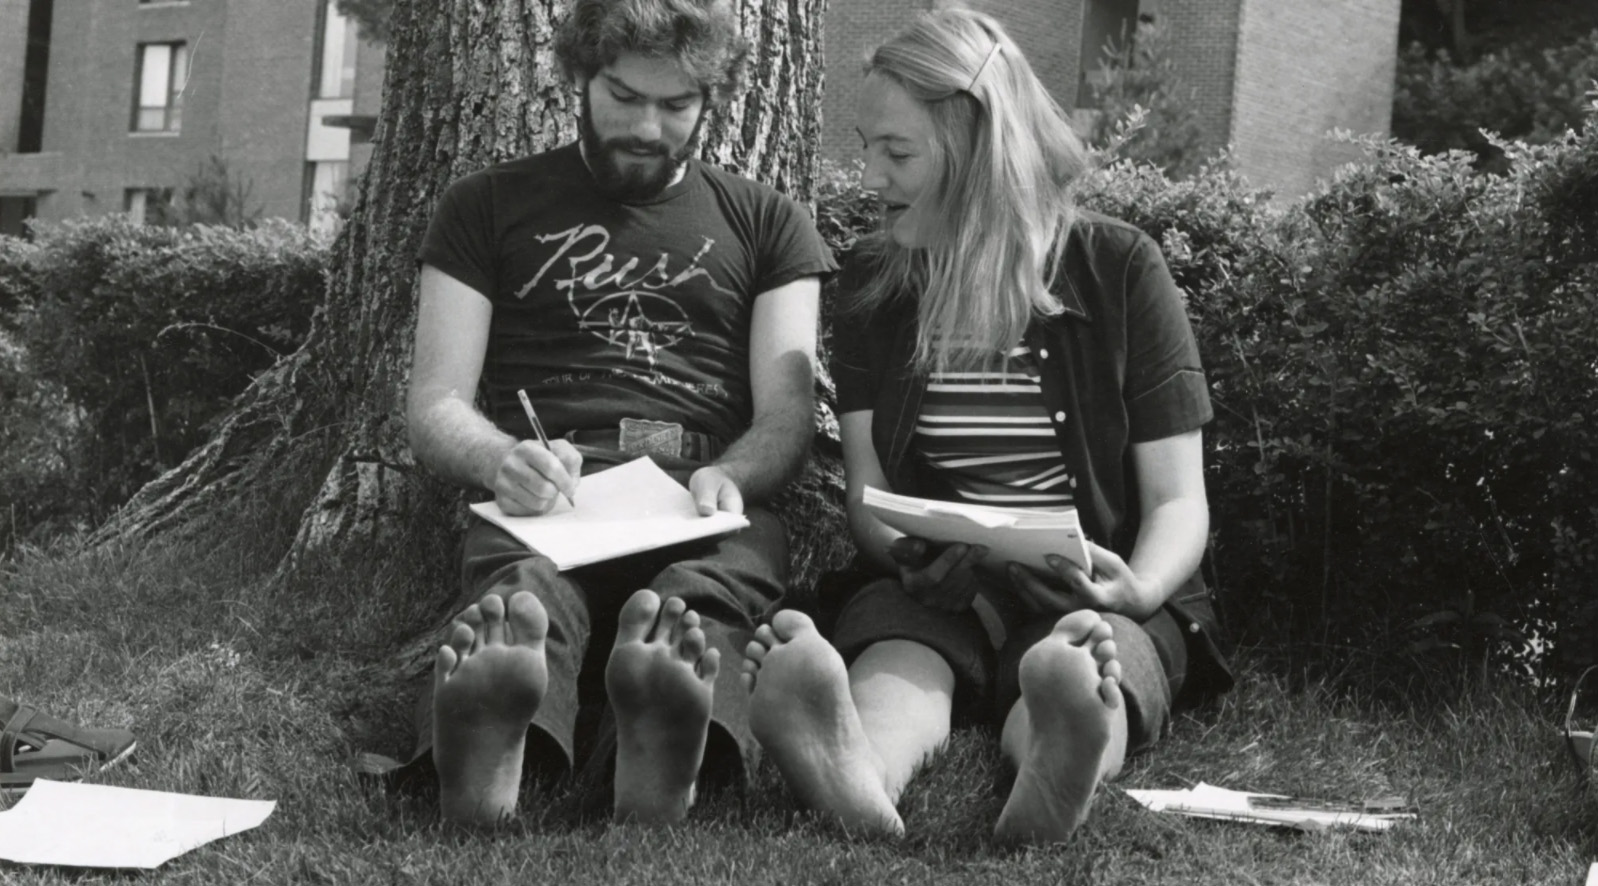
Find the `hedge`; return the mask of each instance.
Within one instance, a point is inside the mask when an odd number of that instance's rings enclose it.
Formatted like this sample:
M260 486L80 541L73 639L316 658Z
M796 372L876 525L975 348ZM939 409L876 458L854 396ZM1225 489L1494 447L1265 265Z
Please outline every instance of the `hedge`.
M35 227L32 242L0 237L0 329L14 341L15 351L0 363L12 373L2 408L10 422L31 403L58 402L53 416L40 416L39 432L57 437L32 443L55 449L54 472L45 483L35 470L18 471L12 458L0 470L0 489L34 515L27 522L94 521L205 439L209 426L253 377L302 341L324 286L325 246L301 226L273 220L250 230L195 225L181 228L134 225L121 215ZM6 452L12 455L19 442L8 441Z
M1463 151L1429 156L1391 141L1366 140L1367 157L1292 205L1278 205L1217 163L1178 183L1145 164L1109 163L1082 184L1082 204L1132 222L1156 238L1185 293L1218 413L1205 432L1213 537L1206 569L1235 636L1283 653L1294 664L1363 661L1431 675L1500 668L1570 671L1598 655L1598 255L1598 110L1589 110L1586 129L1536 147L1505 143L1505 175L1480 174ZM0 240L0 312L36 375L34 419L49 423L51 402L70 404L79 475L98 478L96 503L109 507L159 466L179 458L251 377L302 336L321 287L325 251L296 227L268 225L254 232L143 229L106 219L42 229L33 247ZM837 249L872 225L873 203L843 171L823 175L818 225ZM160 433L152 441L147 403L153 396ZM835 518L816 533L843 533Z

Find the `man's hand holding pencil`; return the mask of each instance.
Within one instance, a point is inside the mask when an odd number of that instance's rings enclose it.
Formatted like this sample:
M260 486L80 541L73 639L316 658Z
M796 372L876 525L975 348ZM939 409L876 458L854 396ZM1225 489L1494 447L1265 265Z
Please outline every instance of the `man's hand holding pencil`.
M582 455L565 439L549 441L524 390L518 394L536 439L523 439L508 451L500 463L491 484L496 503L505 514L515 516L534 516L547 513L561 496L572 504L581 472Z

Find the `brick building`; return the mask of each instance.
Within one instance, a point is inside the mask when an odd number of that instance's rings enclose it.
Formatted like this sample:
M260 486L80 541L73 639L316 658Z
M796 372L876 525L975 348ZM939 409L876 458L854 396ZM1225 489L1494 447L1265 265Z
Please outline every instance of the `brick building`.
M53 220L125 210L139 217L217 157L249 188L248 207L266 214L328 225L330 208L371 151L364 142L377 109L382 75L382 47L359 40L354 23L340 15L330 0L0 0L0 231L17 234L25 217Z
M1132 31L1140 16L1150 17L1168 30L1179 87L1190 91L1210 148L1232 147L1237 168L1254 184L1288 197L1303 193L1338 165L1357 157L1357 149L1325 138L1334 129L1386 134L1389 128L1398 35L1399 0L967 0L967 5L999 17L1062 106L1070 111L1089 105L1088 79L1098 70L1106 42ZM858 155L858 139L853 130L861 67L870 49L938 0L830 0L827 13L823 156L844 162Z
M18 233L25 217L56 220L122 210L140 215L216 156L251 187L250 204L270 215L324 224L332 201L370 153L365 141L380 98L383 47L361 41L329 0L0 0L0 232ZM967 0L1002 19L1064 108L1083 108L1106 41L1130 31L1140 16L1152 16L1170 30L1180 85L1189 90L1211 147L1232 146L1238 168L1256 184L1289 196L1301 193L1356 151L1324 138L1334 128L1385 134L1389 125L1400 0ZM869 49L937 0L831 0L826 16L827 81L822 156L847 161L858 155L854 116L862 62Z

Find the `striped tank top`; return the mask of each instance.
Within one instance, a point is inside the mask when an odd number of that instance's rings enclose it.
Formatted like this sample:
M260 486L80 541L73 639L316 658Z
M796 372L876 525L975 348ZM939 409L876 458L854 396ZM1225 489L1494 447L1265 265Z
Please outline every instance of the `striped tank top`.
M1059 510L1073 505L1075 481L1063 460L1043 398L1037 359L1026 345L1007 351L1002 365L995 370L974 372L935 372L930 376L915 430L914 446L919 455L951 485L959 501L988 505Z

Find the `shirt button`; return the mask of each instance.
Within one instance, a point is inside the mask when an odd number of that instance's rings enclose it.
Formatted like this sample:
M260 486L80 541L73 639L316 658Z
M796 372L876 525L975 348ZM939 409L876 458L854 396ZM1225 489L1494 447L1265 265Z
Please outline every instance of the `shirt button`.
M1196 622L1190 624L1189 629L1190 632L1195 634L1200 633L1201 629L1200 625Z
M1063 422L1066 420L1066 416L1065 412L1061 411L1057 411L1054 415L1054 420L1057 422Z
M1040 359L1047 359L1049 355L1047 348L1038 350L1039 355Z

